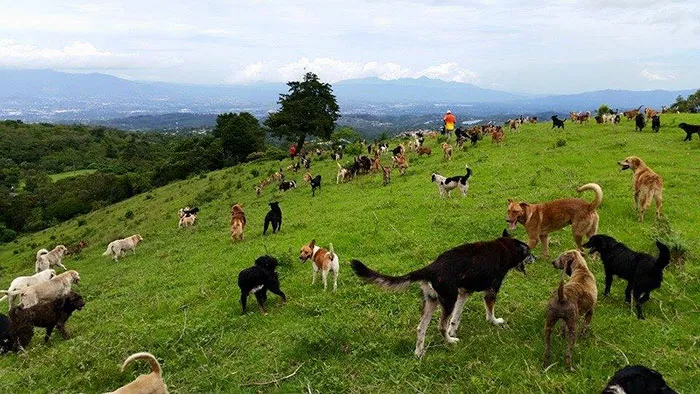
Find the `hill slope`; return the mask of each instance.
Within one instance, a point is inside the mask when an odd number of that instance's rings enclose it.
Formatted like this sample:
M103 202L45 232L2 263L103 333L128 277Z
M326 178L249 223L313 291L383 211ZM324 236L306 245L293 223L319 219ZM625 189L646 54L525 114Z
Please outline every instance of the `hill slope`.
M300 188L283 194L270 187L257 199L251 186L289 161L251 163L164 187L0 247L1 280L4 287L17 275L31 273L36 249L86 239L91 245L78 257L65 259L65 265L81 273L82 281L76 288L87 300L87 306L69 321L70 341L56 335L45 345L38 331L26 354L0 356L0 392L101 392L112 390L148 369L140 364L123 374L118 371L123 358L137 351L151 351L161 360L166 382L173 393L214 392L541 392L598 393L611 374L627 362L643 364L662 372L671 386L683 393L696 390L700 357L696 350L700 290L698 257L666 269L664 282L644 308L648 319L640 322L623 302L624 281L615 280L611 296L599 300L590 336L577 341L574 351L575 372L567 373L562 369L564 341L557 336L553 341L553 367L545 372L541 367L545 302L561 277L543 257L530 266L527 277L512 271L505 279L495 311L508 322L508 329L496 329L485 322L480 293L467 301L456 345L444 346L434 319L428 330L426 356L420 361L412 357L420 303L416 285L406 292L387 293L361 283L352 274L347 261L354 257L385 273L401 274L425 265L442 252L461 243L496 238L504 228L506 198L520 198L533 202L577 195L575 187L588 182L599 182L605 194L600 212L600 232L613 235L635 249L656 253L652 242L659 233L668 239L663 223L669 223L677 239L692 251L698 251L696 191L700 142L682 143L683 134L675 125L683 120L700 124L699 116L663 116L661 133L633 133L633 124L625 121L615 130L603 125L567 125L566 131L550 131L550 124L526 125L520 134L509 134L503 147L493 146L488 138L444 163L435 140L427 140L434 156L419 158L411 153L408 173L402 177L395 172L390 186L382 187L379 175L362 176L347 184L335 185L335 162L314 161L311 170L324 176L323 191L314 199L298 173L287 176L300 182ZM289 302L282 307L274 294L269 296L267 317L255 312L241 317L235 276L264 252L280 257L279 275ZM665 179L664 213L668 221L638 223L633 211L629 172L620 172L615 163L632 153L640 156ZM335 295L311 286L311 266L298 262L299 247L313 238L326 247L331 241L341 259L339 290ZM461 175L466 162L475 170L467 198L440 199L429 174ZM145 240L136 253L114 263L101 255L110 240L139 232ZM244 243L231 244L228 238L229 206L238 200L244 204L249 222ZM279 200L285 217L281 233L262 237L262 222L270 200ZM202 211L196 228L177 230L176 209L196 203ZM574 247L569 228L552 234L552 255ZM601 262L589 260L600 290L604 286ZM299 367L295 376L266 386L246 386L288 376ZM520 226L513 235L526 238Z

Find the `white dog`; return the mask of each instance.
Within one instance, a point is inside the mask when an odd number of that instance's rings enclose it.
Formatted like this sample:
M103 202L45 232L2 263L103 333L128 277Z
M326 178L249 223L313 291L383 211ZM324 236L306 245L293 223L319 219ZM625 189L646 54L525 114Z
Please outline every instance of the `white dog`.
M338 170L336 180L336 184L338 184L342 181L344 180L347 175L348 170L344 168L338 163L337 164L339 169Z
M450 197L450 192L454 189L458 188L461 192L462 196L466 196L469 186L468 180L472 174L472 170L466 165L466 175L458 176L447 178L441 175L434 173L432 175L432 182L436 184L438 188L441 197L447 196Z
M56 266L63 268L64 270L68 270L62 263L62 259L67 249L64 245L58 245L51 251L44 249L39 250L36 255L35 272L40 272Z
M144 240L138 233L127 238L113 241L108 245L107 250L103 254L103 256L111 255L115 262L117 262L119 257L123 257L127 251L131 250L135 255L136 246Z
M1 291L11 296L19 295L20 299L19 309L23 309L30 308L35 305L42 302L50 302L58 298L67 295L71 290L72 283L79 283L80 277L77 271L71 270L55 276L49 280L32 285L13 292Z
M30 276L21 276L14 279L11 283L6 293L0 300L1 301L6 300L4 299L9 298L9 302L10 308L14 305L14 298L13 294L26 287L34 285L43 282L47 281L56 276L56 272L52 269L48 269Z

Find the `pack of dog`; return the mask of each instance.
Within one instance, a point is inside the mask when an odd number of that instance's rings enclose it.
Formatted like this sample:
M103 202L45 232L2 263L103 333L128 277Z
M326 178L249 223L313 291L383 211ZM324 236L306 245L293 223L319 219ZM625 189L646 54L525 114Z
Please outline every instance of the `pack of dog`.
M448 178L436 173L433 173L431 178L432 182L436 184L441 197L450 197L451 190L459 189L463 197L466 196L469 188L469 180L472 174L472 169L465 165L467 174L450 177Z

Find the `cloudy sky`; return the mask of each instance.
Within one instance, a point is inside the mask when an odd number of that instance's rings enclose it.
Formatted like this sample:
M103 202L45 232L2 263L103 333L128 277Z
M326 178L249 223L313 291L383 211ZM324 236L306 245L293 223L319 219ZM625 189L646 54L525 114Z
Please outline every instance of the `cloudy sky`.
M307 69L316 72L326 81L375 76L386 79L426 76L452 81L468 82L487 88L536 93L567 93L598 89L680 89L700 87L700 0L623 0L438 1L426 0L387 1L373 0L201 1L185 0L70 0L18 1L0 0L0 68L45 68L79 72L98 71L131 79L206 84L233 84L296 79Z

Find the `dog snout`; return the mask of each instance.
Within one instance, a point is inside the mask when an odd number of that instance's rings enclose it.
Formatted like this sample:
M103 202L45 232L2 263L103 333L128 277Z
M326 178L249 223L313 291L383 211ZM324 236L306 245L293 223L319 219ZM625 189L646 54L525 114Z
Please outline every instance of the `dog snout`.
M529 254L524 261L524 262L529 264L530 263L534 263L536 261L536 257L534 256L535 255Z

